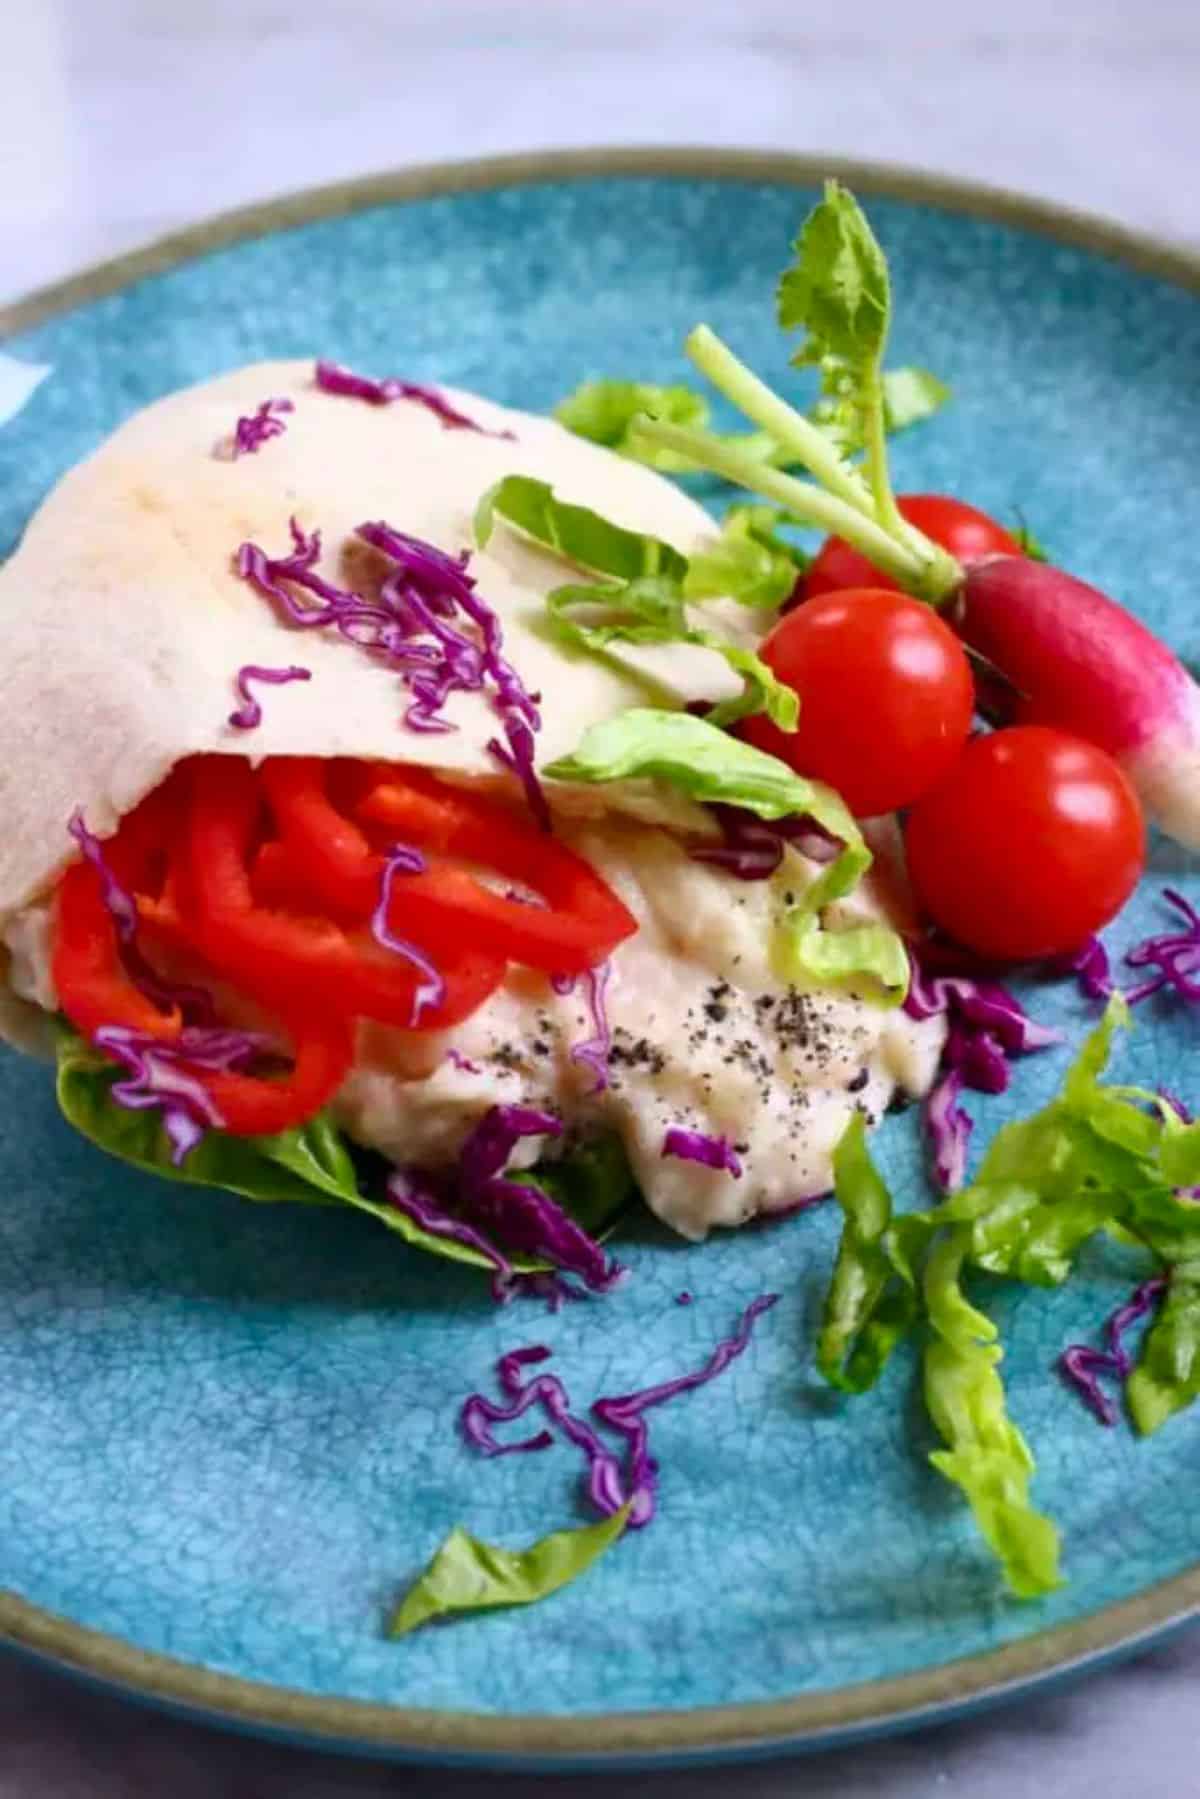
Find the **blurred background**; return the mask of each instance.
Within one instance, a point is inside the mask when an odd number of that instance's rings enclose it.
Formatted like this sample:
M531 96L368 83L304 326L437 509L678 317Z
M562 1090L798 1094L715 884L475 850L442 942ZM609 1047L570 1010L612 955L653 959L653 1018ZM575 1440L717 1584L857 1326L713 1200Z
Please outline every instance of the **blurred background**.
M1200 232L1200 0L1007 0L1003 8L965 0L626 0L495 0L0 0L0 300L213 211L294 188L404 164L560 145L684 142L832 152L917 165L1035 192L1193 243Z

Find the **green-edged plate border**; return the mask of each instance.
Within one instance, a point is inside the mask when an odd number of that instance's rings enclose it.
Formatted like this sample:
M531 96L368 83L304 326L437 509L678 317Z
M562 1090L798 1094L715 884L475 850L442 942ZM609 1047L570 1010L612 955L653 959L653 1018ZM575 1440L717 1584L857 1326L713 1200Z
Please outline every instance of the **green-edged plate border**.
M906 1675L783 1700L679 1711L509 1717L325 1698L230 1676L156 1654L0 1591L0 1642L60 1672L193 1718L317 1747L444 1764L540 1769L742 1759L782 1752L825 1748L937 1722L1016 1697L1036 1684L1082 1676L1200 1616L1200 1564L1093 1615L991 1651ZM83 271L0 308L1 338L214 250L290 227L379 205L480 190L621 175L762 181L807 187L835 175L860 191L1011 224L1159 276L1200 295L1200 254L1073 210L1011 192L920 171L835 157L720 149L623 147L530 153L414 167L320 187L232 210Z

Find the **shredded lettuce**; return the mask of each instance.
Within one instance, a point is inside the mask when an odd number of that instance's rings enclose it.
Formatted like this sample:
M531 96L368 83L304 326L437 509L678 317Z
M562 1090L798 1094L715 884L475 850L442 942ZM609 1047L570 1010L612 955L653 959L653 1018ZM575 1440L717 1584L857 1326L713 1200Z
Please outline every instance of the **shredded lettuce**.
M831 835L860 853L866 849L856 822L834 789L797 774L776 758L718 729L708 720L689 713L652 708L633 708L590 727L576 750L548 765L543 772L547 779L592 784L632 778L657 778L673 785L700 802L737 804L768 820L806 813Z
M875 1385L897 1343L909 1333L917 1318L917 1294L912 1255L915 1244L911 1232L894 1224L890 1193L868 1154L864 1117L856 1110L833 1156L835 1196L845 1218L836 1263L827 1294L817 1348L817 1366L828 1383L847 1393L860 1394Z
M483 495L476 510L475 535L482 548L489 541L497 516L562 557L603 578L594 582L566 584L547 596L547 607L556 632L567 642L588 652L605 653L615 644L694 644L719 654L745 680L741 696L715 709L714 722L724 726L752 713L764 712L781 730L795 730L799 703L795 692L780 681L755 652L694 621L687 609L688 600L724 593L752 605L780 604L796 581L794 567L784 571L780 556L739 532L729 540L721 565L729 584L718 589L711 584L717 572L711 558L701 563L698 583L692 582L689 560L663 540L616 526L589 508L559 500L547 483L515 474L502 479Z
M1027 1598L1059 1585L1057 1532L1029 1501L1032 1454L1005 1407L996 1326L964 1292L963 1275L974 1269L1036 1285L1057 1285L1067 1278L1085 1241L1102 1231L1132 1239L1173 1265L1166 1298L1143 1343L1125 1395L1135 1424L1147 1434L1200 1396L1200 1206L1179 1190L1200 1173L1200 1128L1153 1094L1104 1082L1116 1032L1129 1023L1128 1007L1115 995L1100 1022L1084 1041L1055 1098L1033 1115L998 1131L974 1182L929 1211L895 1217L887 1187L870 1160L862 1117L854 1115L834 1156L836 1195L845 1217L818 1341L817 1366L831 1385L854 1394L875 1385L898 1341L912 1333L924 1338L924 1386L927 1408L947 1446L930 1457L934 1466L962 1489L1012 1591Z
M1172 1269L1165 1299L1144 1340L1139 1362L1129 1376L1125 1395L1135 1424L1142 1434L1150 1434L1200 1396L1200 1256L1179 1263Z
M660 577L647 577L624 583L571 584L560 587L547 596L547 609L562 639L588 651L604 651L617 642L641 645L687 643L714 651L745 681L741 695L713 707L708 720L721 729L748 715L764 712L781 731L795 731L800 708L796 691L782 683L754 651L731 643L713 630L691 625L679 584ZM584 622L578 615L581 611L596 622Z
M749 607L773 609L784 604L811 560L801 549L779 535L779 526L793 522L782 509L759 505L737 504L727 510L719 536L709 548L696 551L690 559L684 582L684 598L691 600L730 597Z
M930 1453L930 1464L963 1491L981 1534L999 1561L1009 1588L1020 1598L1035 1598L1060 1587L1058 1532L1052 1521L1030 1504L1029 1487L1035 1464L1025 1438L1008 1415L998 1364L1002 1356L994 1323L967 1301L960 1278L968 1246L963 1232L951 1232L934 1245L925 1268L924 1295L930 1334L924 1352L923 1383L925 1400L932 1421L949 1447Z
M388 1626L388 1635L397 1639L438 1617L536 1603L574 1581L620 1537L629 1519L632 1500L611 1515L589 1525L550 1534L517 1552L481 1541L459 1527L452 1531L438 1548L427 1567L395 1611Z
M684 384L661 385L615 379L585 381L555 407L555 417L575 434L667 473L685 473L696 466L684 455L646 443L634 428L640 414L675 425L707 430L710 423L710 406L702 394ZM950 389L927 369L905 366L882 374L885 425L889 432L900 431L938 412L950 397ZM753 433L711 434L764 464L787 468L798 459L764 430ZM837 427L828 399L819 400L809 416L816 425Z
M498 517L562 557L598 574L628 583L643 577L684 578L688 559L664 540L617 526L590 508L559 499L549 484L528 476L510 474L485 491L476 508L474 531L479 548L486 547Z
M273 1136L239 1138L217 1130L207 1130L181 1167L172 1162L172 1146L157 1111L124 1109L111 1098L111 1088L123 1072L67 1026L59 1026L57 1046L57 1096L63 1115L79 1132L108 1153L143 1170L193 1184L218 1187L252 1200L343 1205L370 1215L413 1246L437 1256L492 1272L490 1260L469 1246L423 1229L411 1216L383 1198L387 1169L381 1160L354 1152L326 1111L301 1126ZM576 1146L559 1162L548 1162L512 1178L549 1194L581 1229L599 1241L610 1236L633 1199L635 1188L626 1157L616 1136L602 1136ZM549 1264L530 1255L514 1254L507 1258L521 1273L543 1272Z
M665 385L615 379L597 379L584 382L555 406L554 417L574 434L667 473L684 472L690 464L668 451L643 450L631 433L632 421L643 412L679 425L704 427L709 423L710 409L706 397L683 384Z

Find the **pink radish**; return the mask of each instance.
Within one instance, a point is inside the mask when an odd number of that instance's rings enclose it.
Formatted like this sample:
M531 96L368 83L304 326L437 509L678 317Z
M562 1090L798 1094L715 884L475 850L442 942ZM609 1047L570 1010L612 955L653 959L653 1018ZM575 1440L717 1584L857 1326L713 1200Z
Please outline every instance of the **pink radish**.
M1098 590L1057 569L1022 557L998 556L967 564L961 586L947 610L966 642L1000 670L1021 693L1019 722L1052 725L1095 743L1113 755L1131 779L1148 814L1170 835L1189 848L1200 849L1200 689L1171 650L1137 619Z

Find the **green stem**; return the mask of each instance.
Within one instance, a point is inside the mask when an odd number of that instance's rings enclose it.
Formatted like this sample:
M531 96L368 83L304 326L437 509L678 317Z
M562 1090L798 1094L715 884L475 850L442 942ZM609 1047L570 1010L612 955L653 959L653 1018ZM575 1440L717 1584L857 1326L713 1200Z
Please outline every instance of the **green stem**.
M875 517L883 528L903 541L911 541L908 537L909 528L898 509L889 478L886 444L886 428L882 389L876 372L865 410L865 458L874 504Z
M804 466L826 490L868 517L873 512L872 493L856 470L843 460L827 433L774 394L705 324L691 331L685 343L686 353L711 383L791 457Z
M936 603L950 596L961 580L960 565L930 544L928 557L892 536L864 512L829 493L767 465L707 432L638 416L631 429L647 442L672 450L695 465L773 501L801 523L846 540L909 592Z

